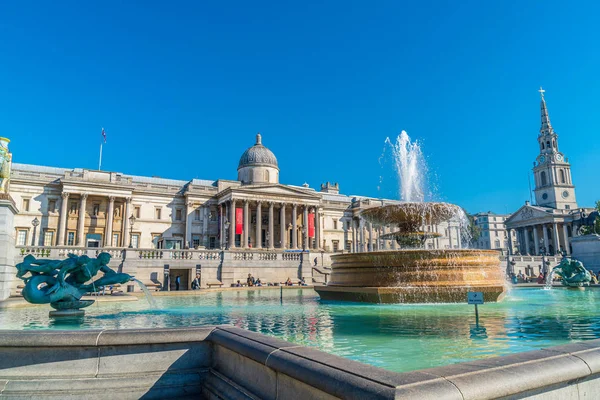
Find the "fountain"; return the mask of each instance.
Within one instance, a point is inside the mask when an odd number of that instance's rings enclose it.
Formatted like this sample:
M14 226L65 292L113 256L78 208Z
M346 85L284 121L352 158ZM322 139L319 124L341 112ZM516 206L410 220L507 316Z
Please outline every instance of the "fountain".
M547 288L551 288L553 278L556 272L560 275L562 285L574 289L582 289L590 284L591 278L590 272L586 270L582 262L564 256L560 264L554 267L549 275L546 285Z
M401 250L340 254L332 257L332 272L328 286L314 286L322 300L338 300L383 303L445 303L466 302L467 292L474 291L483 292L485 302L499 301L504 295L506 282L497 251L490 250L456 249L425 250L424 245L427 239L442 236L435 232L426 232L424 227L457 220L467 231L468 218L462 208L451 204L439 202L424 202L424 188L426 167L419 144L411 141L404 130L392 147L400 183L400 195L403 202L371 208L362 212L361 217L377 226L394 226L398 230L380 237L384 239L393 239L399 244Z
M23 280L25 284L22 293L25 300L33 304L49 304L57 311L50 311L50 317L71 317L84 315L82 308L89 307L95 300L81 300L84 294L90 292L97 292L107 285L122 284L135 279L130 275L123 273L118 273L108 267L111 255L102 251L94 260L86 255L78 256L74 254L69 254L66 260L57 260L37 259L31 254L26 256L22 262L16 265L17 271L17 277ZM94 278L100 271L104 274L101 278L86 284Z

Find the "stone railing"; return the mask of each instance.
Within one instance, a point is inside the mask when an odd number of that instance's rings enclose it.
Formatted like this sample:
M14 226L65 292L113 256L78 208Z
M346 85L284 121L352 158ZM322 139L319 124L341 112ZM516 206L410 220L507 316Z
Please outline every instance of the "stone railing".
M300 261L302 258L302 253L282 253L282 259L285 261Z
M119 248L92 248L65 246L16 246L18 256L24 257L29 254L33 255L37 258L54 258L58 259L62 258L66 258L68 254L74 254L79 256L84 255L91 257L95 257L102 252L106 252L110 254L112 259L122 258L125 249Z
M510 256L500 256L500 261L506 262L507 258L508 257L516 262L537 262L541 263L543 261L543 257L541 256L526 256L512 255ZM546 260L551 262L552 263L557 262L555 263L559 263L562 257L558 256L545 256Z
M197 259L204 260L216 260L220 259L221 250L190 250L168 249L135 249L139 259L168 259L193 260Z

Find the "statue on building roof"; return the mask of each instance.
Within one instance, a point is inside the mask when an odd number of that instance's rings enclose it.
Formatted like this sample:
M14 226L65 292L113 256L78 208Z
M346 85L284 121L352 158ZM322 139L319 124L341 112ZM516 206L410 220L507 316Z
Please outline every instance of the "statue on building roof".
M11 170L12 159L12 155L8 148L9 139L0 136L0 194L7 194L9 189L9 185Z

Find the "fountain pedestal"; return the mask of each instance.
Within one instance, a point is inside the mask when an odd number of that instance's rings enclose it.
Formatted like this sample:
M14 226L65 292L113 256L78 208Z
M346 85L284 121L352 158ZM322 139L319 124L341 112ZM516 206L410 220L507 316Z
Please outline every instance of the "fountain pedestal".
M314 286L323 300L335 300L380 303L461 303L467 301L467 293L471 291L483 292L485 302L493 302L501 300L504 296L506 283L497 251L489 250L408 250L342 254L333 256L332 272L328 286Z

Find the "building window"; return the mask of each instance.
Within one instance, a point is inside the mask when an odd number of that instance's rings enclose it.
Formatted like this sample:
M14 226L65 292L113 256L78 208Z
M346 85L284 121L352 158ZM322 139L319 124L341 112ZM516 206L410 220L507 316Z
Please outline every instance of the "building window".
M67 245L69 246L73 246L75 241L75 232L71 231L67 233Z
M136 219L139 219L141 215L141 207L139 206L135 206L134 209L134 215Z
M27 239L27 230L18 230L17 235L17 245L22 246L26 245Z
M561 183L565 183L565 174L564 170L561 169L560 171L560 175Z
M217 209L215 208L211 208L209 213L209 217L210 221L217 221Z
M28 212L30 211L30 199L23 199L22 201L22 205L23 211Z
M200 245L200 236L198 235L193 235L192 238L192 247L194 248L198 248Z
M69 213L72 214L76 214L77 212L77 202L71 202L70 205Z
M547 184L547 180L545 171L542 171L540 175L541 181L541 186L545 186Z
M46 246L51 246L53 245L54 231L46 230L44 233L44 240L43 245Z
M201 220L200 219L200 209L196 209L194 213L194 219L197 221Z
M93 206L93 213L92 215L96 217L99 215L99 207L100 207L99 203L94 203Z
M177 209L176 212L175 220L177 221L181 221L182 219L182 211L181 209ZM156 219L161 219L159 218L158 218Z
M339 241L337 240L333 240L332 242L333 252L338 252L339 250Z
M131 245L133 248L137 248L139 247L139 243L140 235L138 234L132 234L131 239Z
M160 220L161 218L161 210L162 212L161 208L155 208L155 218L156 220Z
M159 242L161 235L162 234L152 234L152 241L154 248L159 248Z
M495 243L495 248L499 248L501 247L500 244L500 240L495 240L494 245Z
M115 247L119 247L119 234L115 233L112 238L112 246Z
M48 212L51 213L55 212L56 210L56 201L54 200L49 200L48 205Z
M565 209L570 210L570 205L565 205Z
M338 223L337 219L333 219L333 229L336 230L338 229Z
M346 241L345 248L346 251L351 251L352 245L352 241Z

